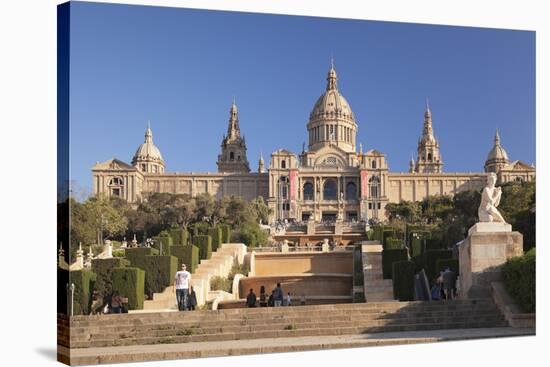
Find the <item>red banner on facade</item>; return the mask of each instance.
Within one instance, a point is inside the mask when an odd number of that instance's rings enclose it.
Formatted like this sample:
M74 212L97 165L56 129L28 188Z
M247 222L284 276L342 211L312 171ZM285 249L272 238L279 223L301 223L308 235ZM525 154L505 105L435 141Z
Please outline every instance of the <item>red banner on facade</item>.
M296 198L296 192L297 181L298 171L296 170L292 170L289 172L290 190L290 198L291 200L295 200Z
M367 171L363 170L360 171L361 185L361 199L365 199L367 198L368 188L368 184Z

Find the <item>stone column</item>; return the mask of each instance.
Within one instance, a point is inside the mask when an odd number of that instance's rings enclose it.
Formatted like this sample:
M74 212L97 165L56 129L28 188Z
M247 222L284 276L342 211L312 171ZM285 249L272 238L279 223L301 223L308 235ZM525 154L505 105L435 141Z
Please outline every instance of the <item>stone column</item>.
M459 244L459 258L460 276L459 281L460 291L459 298L469 298L490 297L491 293L491 282L501 280L501 267L509 258L523 255L523 238L522 234L516 231L512 232L511 225L503 223L489 222L477 223L469 229L467 238Z

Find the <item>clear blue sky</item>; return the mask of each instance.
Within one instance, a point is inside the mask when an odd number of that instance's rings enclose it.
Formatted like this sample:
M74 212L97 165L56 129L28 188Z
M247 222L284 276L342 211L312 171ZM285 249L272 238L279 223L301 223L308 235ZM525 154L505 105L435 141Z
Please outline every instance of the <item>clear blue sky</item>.
M422 128L425 97L429 98L436 135L439 139L446 172L480 172L491 147L495 129L499 127L503 144L511 159L535 163L535 32L288 16L73 2L71 18L71 178L81 187L91 189L91 168L95 163L115 157L129 163L138 146L143 142L147 121L151 120L155 144L161 149L168 171L188 172L215 171L222 135L226 132L230 106L234 95L238 104L241 130L246 138L251 169L256 170L260 150L267 162L272 151L283 147L299 154L303 142L307 142L306 124L313 105L325 88L327 72L332 55L338 73L340 90L351 105L359 125L357 141L363 143L364 151L374 148L386 153L391 171L407 171L411 153L415 151Z

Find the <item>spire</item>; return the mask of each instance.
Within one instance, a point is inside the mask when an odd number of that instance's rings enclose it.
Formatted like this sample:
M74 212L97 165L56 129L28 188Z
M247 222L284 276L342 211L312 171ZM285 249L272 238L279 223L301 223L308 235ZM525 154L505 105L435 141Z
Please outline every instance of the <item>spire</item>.
M431 110L430 110L428 97L426 97L425 108L425 119L430 119L431 121Z
M145 143L152 143L152 140L153 136L152 131L150 125L150 120L148 120L148 126L145 133Z
M258 173L264 173L265 171L265 165L262 151L260 154L260 157L258 163Z
M334 65L333 59L331 59L331 63L329 71L327 77L327 86L326 91L332 90L336 90L338 89L337 84L337 75L335 70Z
M233 102L230 111L230 115L228 127L228 132L227 136L230 140L240 136L240 132L238 116L238 111L237 106L235 102L235 98L234 97Z
M497 127L494 139L494 142L495 146L500 146L501 142L500 144L500 136L498 128Z

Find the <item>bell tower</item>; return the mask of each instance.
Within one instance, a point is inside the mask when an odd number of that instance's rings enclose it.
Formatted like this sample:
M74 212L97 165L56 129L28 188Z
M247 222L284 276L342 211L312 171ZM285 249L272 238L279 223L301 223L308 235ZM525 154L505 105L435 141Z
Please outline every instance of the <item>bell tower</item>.
M218 172L233 172L246 173L250 172L249 164L246 155L246 144L244 136L241 136L239 124L238 110L234 100L230 110L230 115L228 125L227 136L224 134L221 145L221 152L218 156L217 167L218 165Z
M427 99L426 102L426 108L424 116L424 123L422 135L418 142L417 157L417 162L414 170L418 173L442 173L443 164L439 148L439 144L436 138L435 139L432 123L432 114Z

